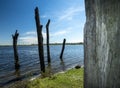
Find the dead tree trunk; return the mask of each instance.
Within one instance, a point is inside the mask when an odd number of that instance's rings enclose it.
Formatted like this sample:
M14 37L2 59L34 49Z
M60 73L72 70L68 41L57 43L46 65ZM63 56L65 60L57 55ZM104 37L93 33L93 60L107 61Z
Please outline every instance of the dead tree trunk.
M64 39L63 42L62 48L60 56L61 61L62 60L63 52L64 52L66 39Z
M49 42L49 29L50 19L49 19L46 25L47 37L47 53L48 63L52 62L51 61L50 57L50 53Z
M14 35L12 35L13 41L13 45L14 55L15 65L15 69L19 69L20 65L19 66L19 61L17 49L17 41L19 34L18 32L17 34L17 29Z
M44 55L43 42L42 29L42 25L40 24L39 15L39 11L37 6L35 9L35 18L37 31L38 43L39 56L40 60L41 71L44 72L45 72L45 68L44 59Z

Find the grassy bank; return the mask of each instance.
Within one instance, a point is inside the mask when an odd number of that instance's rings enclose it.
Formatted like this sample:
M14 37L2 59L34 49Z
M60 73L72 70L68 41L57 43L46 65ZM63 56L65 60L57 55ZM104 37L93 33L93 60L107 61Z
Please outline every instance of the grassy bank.
M25 81L19 82L15 84L8 88L83 88L83 68L79 69L73 69L69 70L64 73L60 73L44 78L38 78L34 80L30 81Z

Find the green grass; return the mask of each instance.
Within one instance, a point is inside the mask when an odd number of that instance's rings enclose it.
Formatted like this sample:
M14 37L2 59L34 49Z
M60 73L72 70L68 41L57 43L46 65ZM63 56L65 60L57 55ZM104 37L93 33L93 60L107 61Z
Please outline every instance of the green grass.
M14 85L14 87L12 86L11 88L83 88L83 68L79 69L73 69L69 70L64 73L60 73L44 78L38 78L34 80L26 82L26 84L24 81L20 87L20 83L17 83L17 86Z

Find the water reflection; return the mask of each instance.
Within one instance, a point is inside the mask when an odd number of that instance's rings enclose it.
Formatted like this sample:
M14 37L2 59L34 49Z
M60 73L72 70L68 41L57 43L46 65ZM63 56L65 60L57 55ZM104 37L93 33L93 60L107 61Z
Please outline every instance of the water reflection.
M60 62L61 68L64 72L65 70L65 64L63 60L61 60L61 64Z
M15 69L15 71L16 81L19 81L20 79L20 69L18 68L19 69Z
M51 63L48 63L47 70L48 74L51 75L52 73L52 68Z

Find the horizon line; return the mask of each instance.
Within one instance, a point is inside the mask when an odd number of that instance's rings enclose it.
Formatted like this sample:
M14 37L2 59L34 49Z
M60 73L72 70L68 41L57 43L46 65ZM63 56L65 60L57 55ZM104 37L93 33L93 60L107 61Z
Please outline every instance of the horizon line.
M70 43L71 42L65 44L84 44L84 42L74 42ZM36 43L34 44L17 44L18 46L23 45L39 45ZM12 44L0 44L0 46L12 46ZM57 45L58 44L58 45L63 43L51 43L49 44L52 45ZM42 44L45 45L46 45L46 43Z

